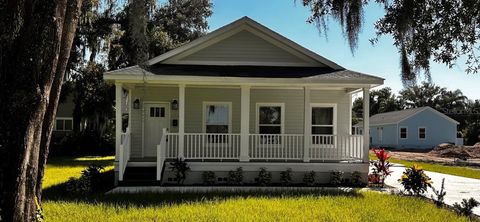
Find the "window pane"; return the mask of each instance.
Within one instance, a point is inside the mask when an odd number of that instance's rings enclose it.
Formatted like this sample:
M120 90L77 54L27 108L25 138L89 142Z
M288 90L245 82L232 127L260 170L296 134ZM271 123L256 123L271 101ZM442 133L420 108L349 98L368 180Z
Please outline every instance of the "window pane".
M333 125L333 107L313 107L312 110L312 125Z
M63 122L64 124L63 120L56 120L56 130L64 130L64 127Z
M281 107L277 106L272 106L274 107L259 107L259 124L281 124Z
M150 117L154 117L155 115L155 108L154 107L150 107Z
M400 138L407 138L407 129L405 128L400 128Z
M333 127L312 127L312 134L320 134L333 135Z
M207 125L206 128L206 133L228 133L228 125Z
M419 128L419 138L424 139L426 137L425 132L426 132L425 128Z
M280 134L281 132L281 126L259 126L259 133L262 134Z
M160 109L160 117L165 117L165 109L166 108L162 107Z
M228 125L229 123L229 109L228 105L224 104L218 104L216 105L210 105L206 106L206 125Z
M64 125L64 130L72 130L73 129L72 126L72 120L64 120L65 126Z

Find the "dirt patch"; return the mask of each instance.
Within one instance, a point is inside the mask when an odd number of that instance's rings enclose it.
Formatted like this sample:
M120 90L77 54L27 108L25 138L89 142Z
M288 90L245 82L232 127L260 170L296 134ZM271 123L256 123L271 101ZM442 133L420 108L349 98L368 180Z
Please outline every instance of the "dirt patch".
M441 144L436 147L431 151L429 153L440 156L441 157L447 157L456 158L464 160L467 160L473 158L480 158L480 143L479 145L478 143L473 146L458 146L450 144Z

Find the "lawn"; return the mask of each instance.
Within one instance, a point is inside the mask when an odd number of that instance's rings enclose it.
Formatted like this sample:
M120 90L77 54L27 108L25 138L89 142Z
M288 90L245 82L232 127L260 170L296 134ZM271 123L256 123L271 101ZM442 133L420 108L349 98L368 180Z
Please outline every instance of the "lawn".
M64 183L72 176L77 176L84 167L93 164L105 166L110 171L104 175L108 180L112 179L112 156L101 158L52 158L47 166L44 193L44 213L47 221L66 221L70 222L79 221L154 221L469 221L464 217L460 217L448 210L436 208L433 204L420 199L389 195L372 192L313 192L301 193L297 192L281 193L242 193L178 194L125 194L107 195L100 193L89 195L75 195L64 193Z
M454 166L443 165L441 164L435 163L431 163L416 161L408 161L394 158L390 158L389 161L393 163L396 163L404 165L408 167L410 167L414 165L415 164L421 165L424 170L434 172L442 173L459 176L477 179L480 179L480 169L476 169L468 167ZM372 153L370 153L370 159L373 160L377 160L376 156Z

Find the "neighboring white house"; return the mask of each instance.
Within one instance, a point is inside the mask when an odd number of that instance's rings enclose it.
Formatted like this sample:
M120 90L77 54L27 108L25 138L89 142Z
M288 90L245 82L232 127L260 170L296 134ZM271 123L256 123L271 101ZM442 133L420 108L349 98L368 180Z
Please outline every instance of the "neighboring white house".
M202 183L202 172L213 170L221 182L230 171L242 166L244 173L244 183L253 182L261 166L273 173L273 181L279 181L279 172L291 168L295 182L301 182L305 172L316 171L318 182L329 183L330 171L340 170L348 174L358 170L366 179L369 164L368 149L369 145L368 134L361 136L351 134L351 119L352 93L362 92L368 98L370 88L384 84L382 78L347 70L331 61L297 44L247 17L244 17L198 39L150 60L143 66L134 66L107 72L103 78L116 85L116 100L120 101L123 94L127 94L127 109L120 103L116 104L116 150L115 165L116 181L129 180L124 174L142 167L154 169L155 175L152 179L162 182L172 181L173 175L167 163L177 158L185 158L191 169L184 183L191 184ZM127 110L129 116L128 131L122 132L121 127L123 110ZM368 99L363 106L369 107Z
M457 139L457 128L458 122L444 114L430 107L415 108L378 114L371 116L369 120L370 124L370 141L372 146L378 146L402 149L430 149L442 143L450 143L463 145L462 138ZM363 128L362 122L353 126L357 134L362 134Z

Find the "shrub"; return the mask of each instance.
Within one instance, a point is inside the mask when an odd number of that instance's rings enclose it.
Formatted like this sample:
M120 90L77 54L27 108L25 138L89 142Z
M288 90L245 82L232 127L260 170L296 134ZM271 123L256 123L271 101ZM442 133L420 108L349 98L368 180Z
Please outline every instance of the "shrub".
M215 173L212 171L206 171L202 173L202 176L204 184L208 185L212 185L215 184Z
M354 171L351 175L351 184L355 186L361 186L362 184L362 176L360 172L358 171Z
M228 175L228 183L230 184L237 185L241 185L243 182L243 169L242 167L238 167L235 171L231 170Z
M177 181L177 184L183 184L183 183L186 178L186 174L189 169L190 171L190 168L187 163L183 159L177 158L177 159L170 163L170 169L174 172L176 181Z
M343 178L344 172L340 171L332 171L330 174L330 183L333 185L338 185L342 184L343 180Z
M292 178L291 176L292 170L293 169L290 168L286 169L287 170L281 172L280 175L280 179L282 184L284 185L288 185L292 183Z
M272 177L271 172L269 172L265 169L267 168L262 167L259 172L257 180L257 183L262 186L264 186L268 185L271 181Z
M435 195L436 196L432 195L431 197L437 207L442 207L444 204L444 198L446 194L446 191L444 191L444 184L445 178L443 178L442 181L440 190L436 190L432 185L432 189Z
M405 171L399 181L403 186L405 190L406 191L411 194L414 194L418 196L426 192L429 186L430 188L432 183L430 179L425 173L421 166L415 164L411 167L405 169Z
M68 192L86 194L99 190L97 189L102 186L101 175L101 174L104 170L104 168L100 166L92 165L90 165L82 171L80 178L77 179L73 177L70 177L68 181L67 180L66 188Z
M304 185L310 186L314 186L315 184L315 179L316 173L313 171L311 171L304 174L303 182L306 184Z
M480 202L479 202L473 198L469 198L471 199L463 199L461 203L462 204L456 203L454 203L453 207L456 212L461 215L467 216L471 216L473 212L472 213L472 209L480 205Z

